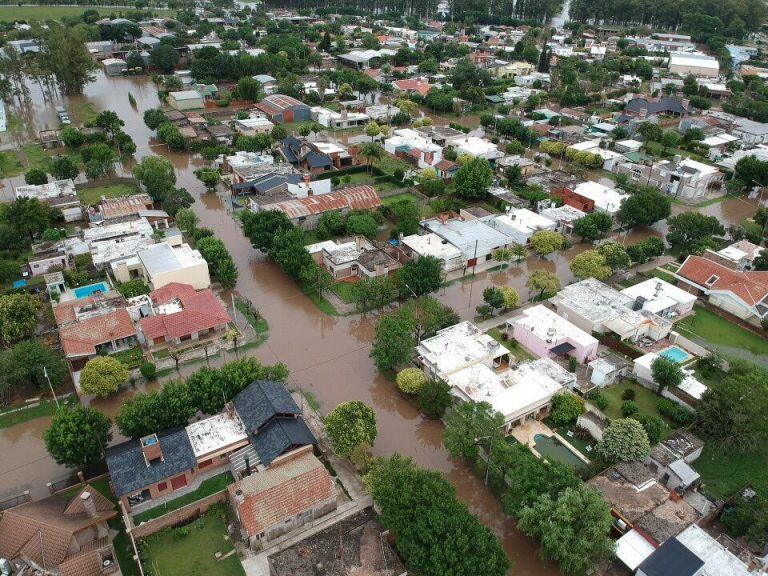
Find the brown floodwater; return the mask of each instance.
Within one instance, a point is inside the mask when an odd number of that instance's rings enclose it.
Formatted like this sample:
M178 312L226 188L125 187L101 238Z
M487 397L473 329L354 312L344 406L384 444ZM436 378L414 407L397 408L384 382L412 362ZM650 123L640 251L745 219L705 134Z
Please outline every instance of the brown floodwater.
M555 575L559 570L539 559L535 542L518 532L513 522L504 515L498 502L464 463L452 460L442 445L442 424L423 418L417 409L397 392L396 388L377 372L369 356L375 315L334 317L322 314L282 271L252 247L232 218L231 207L224 194L208 193L194 175L194 170L204 164L201 159L171 152L154 140L152 132L143 124L142 111L159 105L154 85L146 77L108 78L99 72L96 81L88 85L83 96L69 100L67 106L77 123L83 102L92 102L97 110L112 109L125 121L125 130L137 144L136 159L152 153L168 157L176 166L179 185L187 188L197 200L193 207L203 225L212 229L227 245L240 271L237 290L253 302L270 324L269 339L259 348L249 352L265 363L284 362L290 369L289 385L311 393L319 400L323 414L345 400L362 400L376 409L379 434L372 451L378 455L403 454L413 458L416 464L443 472L472 511L500 537L518 575ZM66 471L48 457L40 435L50 420L44 418L0 431L0 496L29 488L36 495L44 495L44 483ZM452 283L436 295L465 319L473 318L485 287L507 285L526 295L525 280L530 271L541 268L556 272L564 283L572 281L567 260L590 246L577 244L561 254L544 258L534 257L500 271L483 272L466 281ZM30 137L42 128L55 126L54 104L42 102L40 92L33 87L33 104L23 111L23 128ZM705 209L727 221L739 221L755 211L747 202L730 200ZM91 404L112 417L133 391L95 402ZM623 241L630 242L666 232L660 225L652 229L631 232ZM235 357L230 353L210 360L213 366ZM182 377L203 364L182 367ZM118 173L130 174L130 166L118 167ZM138 101L135 108L128 102L128 92ZM15 182L5 181L6 191Z

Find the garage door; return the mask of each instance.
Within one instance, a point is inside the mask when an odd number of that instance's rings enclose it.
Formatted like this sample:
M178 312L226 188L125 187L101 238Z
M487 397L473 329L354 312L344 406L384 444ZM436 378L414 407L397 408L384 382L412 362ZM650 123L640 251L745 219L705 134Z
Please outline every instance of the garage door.
M173 490L177 490L187 485L187 480L185 475L181 475L172 479L171 480L171 486Z

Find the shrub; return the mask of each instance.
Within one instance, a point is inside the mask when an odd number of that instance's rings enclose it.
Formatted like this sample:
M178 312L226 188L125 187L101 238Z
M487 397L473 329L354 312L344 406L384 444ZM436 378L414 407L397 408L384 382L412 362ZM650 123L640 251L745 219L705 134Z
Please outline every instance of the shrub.
M657 405L659 412L676 424L680 426L688 426L694 421L694 413L687 409L666 398L660 398Z
M421 389L427 382L427 378L423 371L417 368L405 368L397 374L396 380L398 388L403 392L407 394L415 394L419 393Z
M420 408L428 418L438 419L442 417L451 402L450 388L447 383L441 380L428 380L422 387L419 393L419 404Z
M641 424L645 430L651 445L655 445L659 442L666 427L665 422L660 417L653 415L641 415L636 417L635 417Z
M577 369L578 365L578 360L574 357L569 357L568 362L569 366L569 370L570 372L575 373Z
M622 396L621 395L622 400L635 400L636 396L636 392L633 388L628 388L623 391Z
M577 419L584 411L584 402L582 398L569 393L559 393L553 397L550 418L558 425L565 425L574 423Z
M590 399L595 405L599 410L604 410L608 407L609 403L608 399L600 392L596 392L591 395Z
M621 409L622 414L624 417L628 417L638 413L639 411L639 407L634 401L630 400L626 400L622 402Z
M155 380L157 371L155 363L150 362L146 362L141 365L139 369L141 374L146 380L150 381Z

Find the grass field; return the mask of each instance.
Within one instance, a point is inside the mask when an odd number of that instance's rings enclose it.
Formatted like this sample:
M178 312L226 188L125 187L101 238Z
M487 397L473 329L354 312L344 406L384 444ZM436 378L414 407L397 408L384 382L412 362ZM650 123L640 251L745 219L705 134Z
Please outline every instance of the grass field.
M348 282L337 282L331 286L331 290L342 300L346 303L354 303L355 287L354 283Z
M765 472L768 468L768 447L762 446L761 450L740 454L731 450L726 450L708 441L704 447L702 454L692 465L701 475L704 486L703 490L708 496L716 498L726 498L733 495L747 484L751 484L756 491L764 496L768 496L768 476Z
M231 539L227 539L227 529L224 519L215 513L209 512L183 529L166 529L147 538L141 543L145 554L145 564L152 569L150 573L165 576L244 576L244 570L236 553L221 561L215 558L216 552L227 553L234 549Z
M713 347L741 348L757 355L768 355L768 341L702 307L697 306L694 310L695 314L687 317L676 324L675 330L686 336L707 343Z
M144 512L134 515L133 520L136 525L163 515L171 511L176 510L186 505L221 491L234 481L231 472L226 472L204 480L197 489Z
M109 198L113 198L137 194L138 190L135 186L127 184L117 184L113 185L87 189L78 190L78 195L82 203L89 206L96 205L100 202L102 196Z
M34 169L39 169L48 172L50 169L51 161L51 157L44 151L42 147L36 144L31 144L22 147L23 154L27 157L28 165L27 170Z
M635 397L634 401L639 407L639 415L650 415L662 417L658 410L658 402L659 396L652 391L634 382L625 380L620 383L607 387L601 390L601 394L608 400L609 404L607 408L603 410L606 416L612 419L622 418L621 406L624 401L622 395L626 389L631 389L635 391Z
M45 400L36 406L15 411L10 411L0 412L0 429L9 427L38 418L46 416L52 416L56 411L56 403L52 400ZM68 399L59 401L61 405L71 404L77 401Z
M0 152L0 178L10 178L18 175L23 171L23 167L16 154L12 151Z
M534 355L524 348L514 339L503 340L501 330L498 328L493 328L486 333L500 343L509 350L518 362L522 362L535 359Z
M418 202L418 197L413 194L406 192L387 197L382 199L382 205L389 206L395 203L405 200L414 202Z
M124 11L136 10L134 6L127 6L123 8L99 8L84 5L82 6L0 6L0 21L31 20L56 20L64 17L79 16L87 10L97 10L100 15L107 15ZM153 10L159 13L170 13L173 11L163 10Z

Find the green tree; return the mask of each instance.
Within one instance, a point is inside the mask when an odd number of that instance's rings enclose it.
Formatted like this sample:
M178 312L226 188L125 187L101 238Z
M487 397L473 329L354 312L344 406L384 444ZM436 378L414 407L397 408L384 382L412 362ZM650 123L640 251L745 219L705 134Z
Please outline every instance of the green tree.
M469 200L474 200L484 198L493 181L493 172L488 161L482 158L473 158L460 167L454 178L454 183L457 195L462 198Z
M110 430L111 424L110 419L95 409L78 405L72 408L63 407L53 416L50 427L46 429L43 435L47 450L57 463L74 469L85 470L100 463L103 459L103 451L112 438Z
M199 218L194 212L194 211L188 208L183 208L176 213L175 220L177 225L182 231L191 232L195 230L199 222Z
M628 254L626 250L620 243L610 241L600 245L597 250L605 259L606 263L613 272L628 268L631 262Z
M612 270L607 264L604 256L596 250L587 250L577 255L570 261L569 266L571 271L577 279L582 280L588 278L595 278L599 280L604 280L608 278L612 275Z
M515 290L508 286L503 286L499 288L503 298L503 309L508 310L513 309L517 307L519 302L519 295Z
M172 191L176 182L176 174L172 163L166 158L159 156L146 156L134 167L133 172L134 177L144 186L146 190L155 201L162 201L166 195Z
M222 178L218 169L208 168L201 168L195 171L196 177L205 185L207 190L210 192L214 191Z
M407 394L418 394L427 381L427 378L423 371L417 368L412 367L401 370L397 375L396 382L399 390Z
M357 401L349 401L338 405L324 419L325 428L334 451L340 456L348 457L356 447L364 443L372 447L377 435L376 417L374 410L363 402Z
M279 211L263 211L257 212L245 211L240 217L245 235L249 238L254 248L266 253L271 249L274 239L284 232L292 229L293 225L285 214Z
M611 228L613 220L610 214L600 211L595 211L579 219L574 222L574 233L581 237L585 241L592 241L603 237Z
M532 235L530 239L531 248L539 255L546 255L562 249L566 246L566 240L564 236L558 232L547 230L540 230Z
M79 130L70 126L66 126L61 130L60 134L62 141L67 148L78 148L84 144L85 140L84 134Z
M44 370L46 370L52 386L56 388L63 382L68 372L66 364L59 353L37 340L26 340L17 344L11 349L6 351L0 355L0 382L4 383L8 389L20 389L31 384L38 390L48 390L48 381L45 376Z
M420 214L419 209L415 202L407 200L403 200L398 202L393 203L390 207L397 223L395 229L398 234L409 235L417 233L420 220Z
M170 43L162 42L151 51L149 61L151 65L157 67L163 72L167 74L171 73L179 61L179 53Z
M251 102L256 102L260 100L262 96L262 90L260 82L252 77L244 76L238 82L235 91L236 94L239 99Z
M662 418L654 415L647 414L645 415L632 416L639 421L646 433L651 446L656 445L662 438L667 426Z
M413 325L408 319L396 314L388 314L381 317L378 321L375 328L375 336L370 355L379 370L384 371L393 369L400 365L408 363L416 343L413 333Z
M343 216L339 212L333 211L322 213L319 219L315 231L315 232L319 240L327 240L339 236L345 232L346 226L347 224Z
M384 276L370 278L365 277L355 284L352 299L356 307L359 312L365 312L381 308L395 300L398 296L399 292L394 282L390 277Z
M48 177L45 171L40 169L31 169L25 173L24 179L26 184L33 185L40 185L48 183Z
M35 297L27 293L0 295L0 341L4 347L9 347L18 342L32 337L37 327L40 304Z
M213 237L207 237L197 241L197 247L203 257L209 265L213 276L219 280L223 287L228 288L232 288L236 283L238 276L238 271L225 244L217 238Z
M131 298L150 293L150 287L140 278L135 278L137 279L130 280L124 283L118 284L117 289L125 298Z
M23 197L17 199L9 204L5 205L4 219L19 232L29 236L30 240L34 240L35 234L41 233L50 227L52 217L52 213L49 206L35 198L29 198Z
M473 462L477 459L480 444L488 446L488 438L499 436L505 419L500 413L496 412L488 402L469 402L462 403L452 409L445 418L444 444L450 455L455 458L461 457Z
M684 378L684 374L679 364L663 356L659 356L651 363L651 369L653 380L657 386L657 391L660 395L664 389L678 386Z
M383 151L382 147L378 144L373 142L365 142L359 146L359 155L367 160L369 174L371 170L373 162L380 159L382 157Z
M79 168L75 162L70 158L66 156L59 156L52 161L51 166L51 173L55 179L59 180L70 179L75 179L79 174Z
M371 142L373 142L376 136L380 135L382 131L380 126L373 120L366 125L365 130L366 135L371 138Z
M603 437L597 448L599 454L608 462L625 461L623 462L643 461L650 453L650 445L648 436L640 422L631 418L614 419L603 432Z
M538 539L541 544L540 552L543 557L557 562L562 573L567 576L584 576L600 561L608 558L613 554L615 545L609 536L613 520L608 505L597 491L581 483L578 487L568 487L555 498L546 493L530 507L522 510L518 524L519 529L527 535Z
M144 124L152 130L156 130L160 125L167 122L167 118L162 110L158 109L149 109L144 112L143 116Z
M646 188L636 194L633 194L623 201L616 215L617 220L625 227L632 228L638 226L650 226L654 223L669 217L671 213L671 199L664 194L653 188Z
M383 525L395 535L399 553L410 570L423 576L468 575L503 576L510 566L503 549L492 532L480 523L456 497L455 491L441 473L417 468L410 460L396 454L386 459L375 459L365 479L374 501L381 512L380 519Z
M552 296L558 292L561 288L561 284L557 275L548 271L539 269L534 271L529 275L525 286L532 292L538 292L537 298L541 299Z
M113 172L114 168L114 163L117 159L117 155L113 148L104 143L97 143L82 148L81 155L85 163L85 170L86 176L90 179L96 179L101 178Z
M269 257L277 263L283 270L287 274L295 279L299 278L303 271L310 267L314 262L304 246L304 235L303 231L297 228L292 228L278 234L273 240L272 246L269 251Z
M288 134L286 128L283 126L278 124L273 127L270 134L272 138L275 142L280 142L287 138Z
M559 426L574 424L579 416L585 412L583 399L571 393L563 392L554 396L552 400L552 407L550 413L550 418Z
M450 393L450 387L447 383L440 379L428 380L421 388L419 392L419 406L422 411L428 418L437 419L442 418L445 412L452 402L452 397Z
M414 261L409 261L401 268L395 272L395 280L400 288L400 294L407 296L422 296L434 292L442 285L443 277L442 262L436 258L430 256L426 256Z
M698 253L707 248L715 246L714 236L721 236L725 234L725 229L717 217L704 215L698 212L685 212L671 217L667 220L669 231L666 238L673 248L683 254Z
M499 288L493 286L483 289L483 301L490 307L492 312L497 309L501 309L505 307L505 300L504 295Z
M82 94L85 85L95 78L93 73L98 67L85 46L86 36L84 31L78 27L67 27L57 23L52 23L44 34L41 58L46 64L46 68L54 75L61 91L67 95Z
M177 126L169 122L164 122L157 129L157 135L159 139L167 145L171 151L182 151L186 149L186 140Z
M348 217L346 224L346 229L349 234L356 235L361 235L374 239L378 232L378 224L373 216L366 214L353 214Z
M107 356L98 356L88 361L82 370L80 378L80 385L83 391L87 394L105 397L117 391L120 385L127 383L130 377L130 372L126 366L115 358Z

